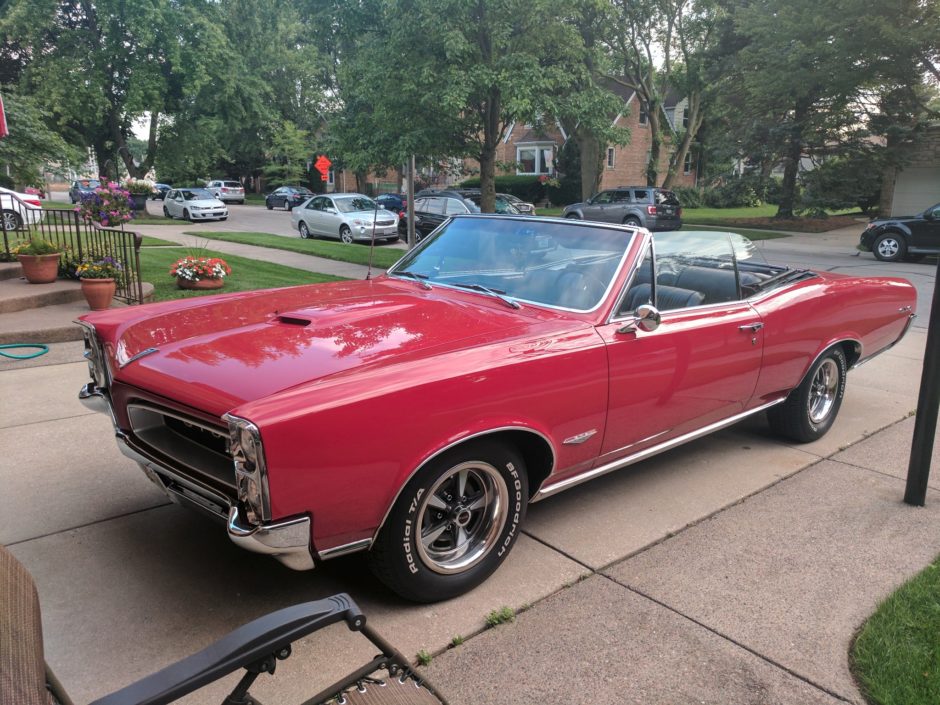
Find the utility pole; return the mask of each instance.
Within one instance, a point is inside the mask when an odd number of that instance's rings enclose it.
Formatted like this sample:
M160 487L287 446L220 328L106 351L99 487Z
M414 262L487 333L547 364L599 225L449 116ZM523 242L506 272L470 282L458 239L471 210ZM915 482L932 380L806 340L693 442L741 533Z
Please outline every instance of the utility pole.
M414 186L415 180L415 156L413 153L410 158L407 197L408 202L407 215L407 238L408 250L416 245L414 212L414 206L415 190Z

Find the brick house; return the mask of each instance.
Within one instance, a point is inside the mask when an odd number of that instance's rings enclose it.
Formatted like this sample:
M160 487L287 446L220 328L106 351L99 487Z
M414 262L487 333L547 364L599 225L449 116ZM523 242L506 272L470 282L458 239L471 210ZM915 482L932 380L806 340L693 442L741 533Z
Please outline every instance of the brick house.
M639 102L634 91L615 83L610 89L623 100L623 109L613 119L614 125L629 128L631 137L628 145L607 147L599 189L603 189L624 185L642 185L646 183L645 173L651 142L649 123L646 114L639 109ZM497 164L516 164L513 168L499 170L498 174L536 175L555 175L555 156L569 137L559 123L537 126L513 121L505 130L497 150ZM664 114L673 130L687 126L687 101L671 93L664 101ZM696 183L696 166L691 150L675 184L693 187ZM667 135L661 153L659 174L664 178L667 168L672 139ZM471 173L479 173L478 162L467 159L464 168Z

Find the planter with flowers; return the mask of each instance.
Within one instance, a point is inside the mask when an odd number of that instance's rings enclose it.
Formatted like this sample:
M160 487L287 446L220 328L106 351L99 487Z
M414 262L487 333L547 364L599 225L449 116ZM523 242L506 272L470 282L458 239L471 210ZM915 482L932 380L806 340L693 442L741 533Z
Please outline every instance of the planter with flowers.
M178 288L199 290L212 289L218 289L224 287L224 278L231 273L231 269L223 259L194 255L190 255L180 259L170 268L169 273L176 277Z
M129 178L124 181L122 185L129 195L129 205L135 211L145 211L147 199L155 192L155 183L147 179L141 179Z
M30 284L52 283L57 279L60 254L60 246L48 241L35 238L11 248L12 253L16 256L22 267L24 275Z
M119 260L107 256L102 258L83 261L76 269L76 274L80 277L82 292L91 310L106 310L110 305L116 290L116 284L115 279L124 268Z
M79 205L75 209L85 223L96 223L105 227L117 227L132 219L130 200L130 193L115 182L109 182L91 193L82 195Z

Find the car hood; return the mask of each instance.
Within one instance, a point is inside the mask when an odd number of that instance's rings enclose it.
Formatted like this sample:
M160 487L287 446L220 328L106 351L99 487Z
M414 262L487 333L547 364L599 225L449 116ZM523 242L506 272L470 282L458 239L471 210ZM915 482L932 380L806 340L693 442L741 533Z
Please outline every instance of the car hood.
M190 207L197 206L203 208L214 208L225 207L224 203L217 199L214 198L210 199L199 199L187 201L183 201L183 207Z
M538 316L505 309L499 303L460 293L419 289L417 285L382 278L370 281L348 282L212 297L196 304L174 302L149 306L154 313L140 316L140 320L108 325L108 319L120 315L109 312L82 317L96 327L112 355L115 379L218 416L245 402L254 401L295 386L354 371L418 359L429 355L512 337L538 323Z

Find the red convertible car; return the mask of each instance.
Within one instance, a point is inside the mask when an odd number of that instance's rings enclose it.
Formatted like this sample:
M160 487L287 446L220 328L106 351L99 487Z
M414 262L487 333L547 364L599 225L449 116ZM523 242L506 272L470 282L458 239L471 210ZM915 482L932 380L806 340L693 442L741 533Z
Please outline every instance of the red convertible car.
M86 404L111 414L120 446L168 496L224 521L231 541L299 570L353 551L366 551L376 576L397 593L418 602L458 596L481 582L506 558L520 532L528 504L766 410L772 429L796 441L812 441L826 433L839 411L848 370L898 342L914 318L915 290L905 279L855 277L767 265L748 240L734 234L679 231L652 235L644 229L556 219L468 215L452 218L384 274L374 279L213 296L91 313L81 318L92 379L79 394Z

